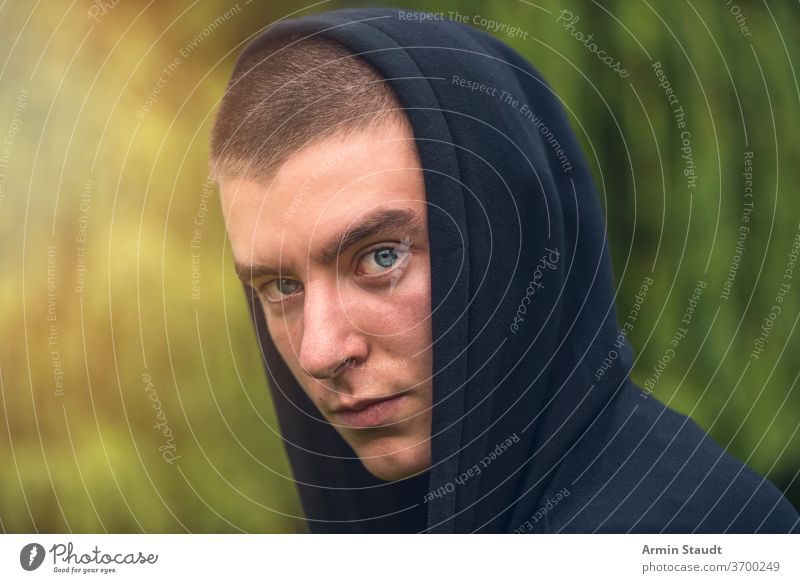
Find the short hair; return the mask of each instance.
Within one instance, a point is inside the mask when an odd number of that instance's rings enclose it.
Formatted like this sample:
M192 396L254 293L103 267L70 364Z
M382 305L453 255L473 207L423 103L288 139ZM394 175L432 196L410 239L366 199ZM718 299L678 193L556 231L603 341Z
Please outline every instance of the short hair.
M268 182L283 162L308 145L341 132L345 133L374 127L387 122L398 121L411 131L410 123L396 94L389 83L373 66L338 42L317 35L312 37L289 36L265 44L242 61L235 69L224 94L211 131L210 175L215 182L224 176Z

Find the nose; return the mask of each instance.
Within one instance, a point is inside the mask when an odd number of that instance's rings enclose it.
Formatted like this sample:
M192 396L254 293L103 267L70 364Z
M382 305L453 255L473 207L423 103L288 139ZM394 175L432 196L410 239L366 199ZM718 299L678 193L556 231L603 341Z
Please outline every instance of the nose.
M299 364L306 373L315 379L329 379L339 375L347 364L361 362L366 359L368 352L368 344L365 337L352 320L352 313L343 306L343 290L335 284L331 285L321 282L311 286L307 286L305 292L303 322L303 333L299 353Z

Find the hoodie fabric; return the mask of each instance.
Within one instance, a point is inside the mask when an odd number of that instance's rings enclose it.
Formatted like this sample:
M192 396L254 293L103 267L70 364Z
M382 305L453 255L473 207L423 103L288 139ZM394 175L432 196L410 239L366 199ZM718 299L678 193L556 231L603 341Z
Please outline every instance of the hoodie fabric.
M433 353L432 467L413 479L385 482L370 476L351 449L305 395L271 341L257 297L246 290L286 448L311 532L532 532L745 532L785 533L798 529L798 514L774 486L726 453L694 422L660 403L629 380L633 352L616 319L614 283L602 210L587 165L557 97L530 63L499 40L466 25L394 9L345 9L279 22L254 39L237 60L237 69L249 54L264 44L320 34L346 46L388 78L410 118L423 167L429 212Z

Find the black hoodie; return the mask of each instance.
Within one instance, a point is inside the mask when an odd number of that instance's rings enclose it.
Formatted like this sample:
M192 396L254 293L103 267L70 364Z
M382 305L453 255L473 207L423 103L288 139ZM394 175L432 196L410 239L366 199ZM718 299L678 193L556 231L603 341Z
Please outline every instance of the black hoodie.
M268 28L245 49L236 67L257 47L299 35L322 35L343 44L389 79L408 115L425 172L430 247L433 353L432 466L428 473L409 479L386 483L368 474L352 450L309 401L271 341L258 299L246 288L284 440L311 532L744 532L786 533L798 529L798 514L773 485L726 453L690 419L670 409L632 383L629 376L634 354L616 319L614 283L602 210L585 160L555 93L524 58L490 35L461 24L430 15L392 9L348 9L283 21Z

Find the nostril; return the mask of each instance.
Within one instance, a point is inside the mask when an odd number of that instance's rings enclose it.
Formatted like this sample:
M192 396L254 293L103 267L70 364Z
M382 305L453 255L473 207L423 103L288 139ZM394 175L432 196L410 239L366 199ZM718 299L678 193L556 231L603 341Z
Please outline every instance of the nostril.
M339 365L335 371L335 373L338 373L340 369L345 368L350 365L351 361L353 364L356 360L352 358L348 358L343 362Z

